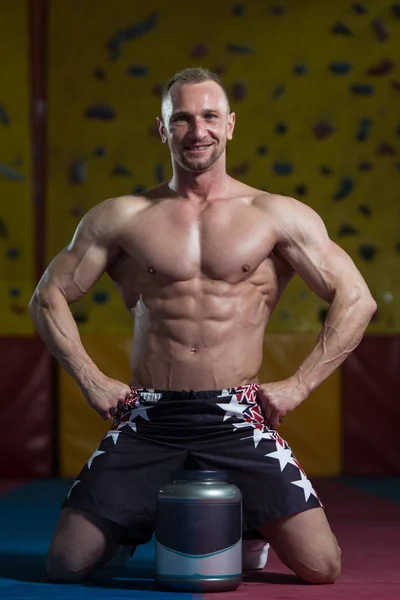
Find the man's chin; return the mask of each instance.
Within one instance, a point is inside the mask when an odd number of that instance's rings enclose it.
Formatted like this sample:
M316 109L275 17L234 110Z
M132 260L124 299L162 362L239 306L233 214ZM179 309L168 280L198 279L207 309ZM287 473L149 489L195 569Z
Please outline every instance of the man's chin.
M183 165L186 169L190 171L199 173L207 170L208 169L216 162L217 158L213 157L211 159L205 160L199 161L201 160L192 160L194 161L187 160L183 161Z

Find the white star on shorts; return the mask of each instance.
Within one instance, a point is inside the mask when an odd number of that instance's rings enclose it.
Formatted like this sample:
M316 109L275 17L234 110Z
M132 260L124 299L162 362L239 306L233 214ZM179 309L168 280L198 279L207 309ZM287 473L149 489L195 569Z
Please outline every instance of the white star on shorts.
M80 483L81 480L76 480L72 485L69 490L69 491L67 495L67 500L68 500L72 491L77 484Z
M278 460L280 465L281 473L287 465L287 464L291 464L297 467L292 456L292 452L290 448L284 448L277 440L276 445L277 450L274 452L265 455L266 457L270 457Z
M291 482L293 484L303 489L305 495L305 499L307 502L309 498L312 493L316 498L318 498L316 492L315 492L309 479L304 475L302 471L300 471L300 475L302 479Z
M104 436L103 440L108 439L106 438L111 437L114 443L115 446L117 442L120 432L116 430L111 430Z
M105 451L101 451L97 449L92 455L87 462L88 469L90 469L93 461L94 459L95 458L104 453L105 453Z
M227 413L224 416L223 421L225 421L231 417L235 417L233 416L244 418L242 415L244 411L248 408L248 404L239 404L237 400L237 395L232 395L231 401L226 404L216 404Z

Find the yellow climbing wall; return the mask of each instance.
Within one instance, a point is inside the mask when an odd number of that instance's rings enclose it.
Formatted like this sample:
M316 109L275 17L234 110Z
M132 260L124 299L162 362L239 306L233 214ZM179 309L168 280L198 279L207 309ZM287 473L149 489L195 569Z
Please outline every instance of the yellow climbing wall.
M29 128L29 101L28 26L26 1L2 3L0 25L0 313L0 335L29 334L33 333L33 326L27 311L27 305L33 290L35 274L31 177L31 152Z
M48 259L69 241L81 215L96 203L108 197L149 188L170 175L169 156L154 131L161 87L175 71L196 63L220 72L232 94L232 104L238 118L235 138L229 147L229 172L256 186L298 197L321 213L332 237L350 253L369 283L380 308L370 331L400 332L399 273L400 253L398 183L400 168L399 150L400 48L400 9L387 0L364 3L307 1L262 2L204 1L194 13L192 3L158 0L141 3L117 0L112 4L93 0L52 0L50 24L49 107ZM93 291L73 309L83 331L130 331L130 322L110 282L104 277ZM308 332L319 330L326 306L299 281L292 282L272 318L271 331Z

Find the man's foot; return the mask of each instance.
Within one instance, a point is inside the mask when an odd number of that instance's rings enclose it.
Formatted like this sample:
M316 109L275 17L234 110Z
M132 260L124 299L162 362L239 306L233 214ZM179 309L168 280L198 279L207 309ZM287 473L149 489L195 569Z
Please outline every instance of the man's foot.
M243 571L254 570L260 570L264 568L267 562L269 549L269 544L260 539L242 539L242 567Z
M103 568L118 568L124 566L130 559L133 555L136 549L136 546L132 546L120 545L117 551L114 556L103 565Z

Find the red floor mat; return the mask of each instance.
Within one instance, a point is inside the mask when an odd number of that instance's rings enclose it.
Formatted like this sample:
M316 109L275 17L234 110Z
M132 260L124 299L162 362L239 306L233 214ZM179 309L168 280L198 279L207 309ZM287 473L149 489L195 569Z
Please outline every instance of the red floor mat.
M315 486L325 506L329 520L343 552L343 566L341 578L333 585L309 585L301 583L279 560L272 551L265 571L257 572L245 578L243 583L237 591L217 594L204 594L205 600L223 600L228 597L237 600L262 599L284 600L289 599L306 600L310 599L327 600L339 599L344 600L400 600L400 506L349 488L343 484L332 481L318 481Z

